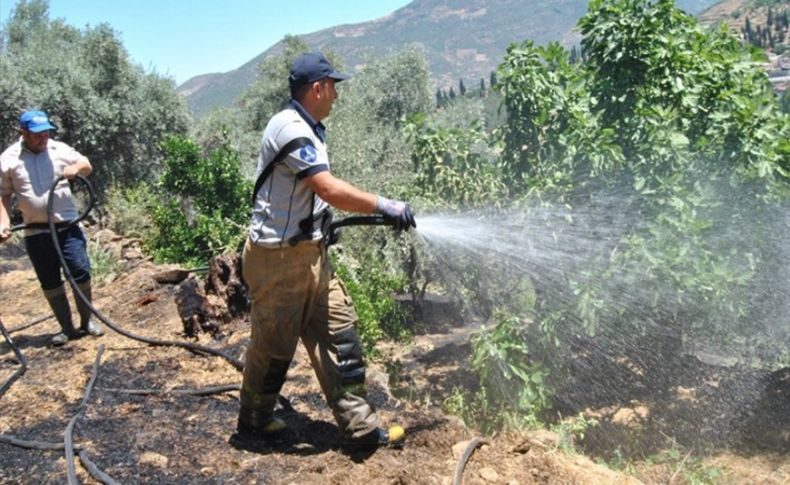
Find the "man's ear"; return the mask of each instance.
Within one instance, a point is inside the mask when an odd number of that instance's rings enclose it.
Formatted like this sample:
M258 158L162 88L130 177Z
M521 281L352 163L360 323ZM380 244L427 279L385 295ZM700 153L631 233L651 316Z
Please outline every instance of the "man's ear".
M322 86L320 81L316 81L312 83L311 88L312 93L317 97L318 96L319 96L322 89Z

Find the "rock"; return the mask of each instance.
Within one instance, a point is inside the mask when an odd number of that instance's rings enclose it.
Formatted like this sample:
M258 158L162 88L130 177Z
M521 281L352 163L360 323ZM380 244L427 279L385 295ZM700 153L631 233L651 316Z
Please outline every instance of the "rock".
M528 433L527 437L529 444L540 447L544 449L554 449L558 447L561 440L558 434L548 430L537 430Z
M483 480L494 483L499 481L499 475L494 469L487 467L480 469L479 474Z
M153 274L153 277L156 282L162 284L177 284L183 281L189 276L189 272L175 265L168 265L161 270Z
M650 415L650 409L643 405L637 405L632 408L621 408L615 412L611 419L612 422L623 426L632 427L639 426L643 420Z
M163 455L152 452L144 452L140 457L138 461L142 465L147 465L152 466L158 468L167 468L169 461L167 457Z
M676 386L676 394L679 400L683 400L694 401L696 400L696 388L688 388L681 386Z

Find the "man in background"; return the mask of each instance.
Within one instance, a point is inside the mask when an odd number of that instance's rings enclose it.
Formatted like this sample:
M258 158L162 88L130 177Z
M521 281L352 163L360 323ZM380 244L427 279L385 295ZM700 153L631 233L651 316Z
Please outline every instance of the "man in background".
M92 167L88 159L66 144L50 139L50 133L56 129L45 112L33 110L23 113L19 118L21 138L0 155L0 244L10 238L10 215L12 204L12 196L15 196L25 224L39 224L48 222L47 203L50 189L55 179L61 175L70 181L78 175L86 176L91 173ZM24 243L44 294L61 328L61 332L52 337L51 344L58 346L85 334L99 336L103 333L99 325L92 321L90 308L77 298L77 308L81 320L80 331L75 330L61 272L61 266L48 228L25 228ZM81 228L76 225L58 231L57 237L66 262L71 273L83 294L91 300L91 277L85 237ZM68 182L63 181L53 190L53 217L56 224L79 217Z
M321 387L343 436L343 445L350 448L371 448L401 445L406 437L401 426L382 428L377 414L367 399L363 353L356 330L357 317L346 289L331 267L325 242L330 206L350 212L382 214L399 231L416 225L409 204L365 192L330 174L325 137L326 129L322 122L330 113L337 96L335 84L349 77L334 70L329 61L320 53L305 53L294 61L289 79L291 100L286 108L272 117L264 131L260 151L252 221L243 255L243 277L248 285L252 304L251 313L252 338L245 361L238 428L240 434L270 437L284 431L286 424L274 415L274 409L299 339L304 343Z

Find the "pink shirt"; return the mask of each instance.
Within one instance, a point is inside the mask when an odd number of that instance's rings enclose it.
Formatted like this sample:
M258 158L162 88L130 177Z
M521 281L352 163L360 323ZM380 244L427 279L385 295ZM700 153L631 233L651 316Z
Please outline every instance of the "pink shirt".
M19 208L22 214L24 223L46 223L48 191L57 177L61 175L66 166L72 165L86 158L73 148L59 141L49 140L45 151L36 154L25 148L21 139L0 154L0 196L16 195ZM79 214L73 200L68 181L64 180L58 184L53 195L53 215L56 222L68 221L77 218ZM26 236L47 231L37 230L26 230Z

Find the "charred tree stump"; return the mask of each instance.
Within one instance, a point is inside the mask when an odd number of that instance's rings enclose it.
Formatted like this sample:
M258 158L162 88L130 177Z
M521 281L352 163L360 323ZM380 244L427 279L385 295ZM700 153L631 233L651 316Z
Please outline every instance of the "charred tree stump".
M236 254L225 254L213 258L209 264L209 269L204 280L198 279L194 274L179 284L176 294L176 302L185 333L190 336L197 336L199 332L219 333L221 324L247 313L250 307L246 287L241 279L240 256Z

